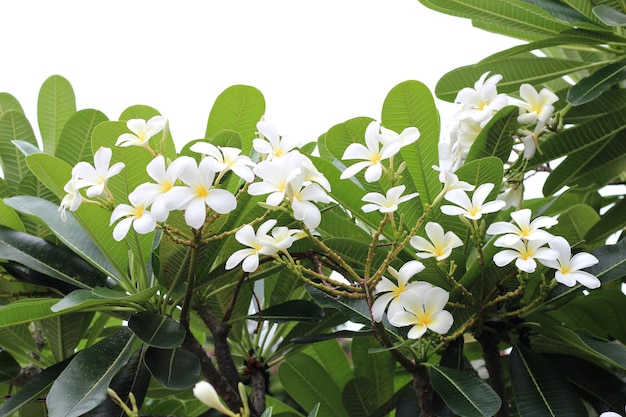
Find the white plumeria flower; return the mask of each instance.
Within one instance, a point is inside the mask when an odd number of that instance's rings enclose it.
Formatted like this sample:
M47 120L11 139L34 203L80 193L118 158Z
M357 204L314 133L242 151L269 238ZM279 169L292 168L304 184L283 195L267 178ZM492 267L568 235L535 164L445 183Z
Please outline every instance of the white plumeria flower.
M516 136L519 140L523 146L523 159L531 159L539 148L539 136L543 133L549 131L546 127L544 122L538 121L533 131L526 129L519 129Z
M459 180L458 176L448 170L439 168L439 167L434 165L432 168L439 172L439 179L443 186L443 192L446 193L452 190L473 191L475 187L467 182Z
M377 322L381 322L385 311L388 305L388 318L403 310L400 299L405 296L407 292L412 291L423 292L429 289L431 285L425 282L418 282L408 283L411 277L424 270L424 265L419 261L415 260L405 263L397 272L389 267L391 274L397 279L397 284L385 277L382 277L381 281L377 284L373 294L377 297L372 306L372 318Z
M494 187L494 183L487 183L479 186L474 192L471 201L464 190L455 189L446 193L444 197L447 200L457 205L456 206L446 205L442 206L441 210L444 214L451 215L461 215L467 218L475 220L479 219L485 214L496 212L502 209L506 203L500 200L496 200L485 203L485 200Z
M230 147L224 147L216 146L207 142L196 142L189 149L194 152L206 155L216 160L216 167L218 171L223 172L231 170L238 176L248 182L254 181L254 173L250 167L253 167L255 164L249 157L241 154L241 149Z
M226 190L213 188L213 182L216 172L215 162L210 158L203 158L197 166L193 158L180 159L185 166L179 170L179 179L186 185L182 186L175 186L167 192L165 203L168 209L181 209L185 211L184 215L186 223L192 228L200 229L206 220L206 205L218 214L227 214L236 208L237 201L233 194Z
M386 128L380 125L380 131L379 140L383 145L387 144L391 142L399 142L402 148L411 144L412 144L418 140L420 136L420 132L417 127L410 127L406 128L399 134L392 130Z
M416 255L421 258L427 258L434 257L438 261L443 260L450 256L452 249L462 246L463 242L451 231L449 231L444 234L444 230L442 226L434 222L428 222L425 227L425 230L430 242L426 239L420 236L413 236L410 241L410 243L416 250L420 251Z
M266 200L267 204L274 206L280 205L284 200L287 192L288 184L292 182L302 171L302 160L299 153L290 153L284 157L260 162L254 169L255 175L264 181L250 184L247 191L251 195L260 195L269 194Z
M156 226L156 221L150 212L146 210L146 206L143 201L132 199L129 195L129 200L132 205L124 204L119 204L113 211L110 218L110 225L121 219L114 228L113 233L114 240L120 241L125 238L132 224L135 231L140 234L146 234L155 230Z
M365 180L371 183L379 180L382 174L383 170L381 161L389 158L398 153L402 145L400 141L392 141L381 146L380 140L380 126L378 122L372 121L368 126L365 133L365 139L366 145L358 143L353 143L348 146L344 152L341 160L353 160L351 159L363 160L350 166L343 171L340 178L344 179L352 177L365 168Z
M76 174L73 174L71 179L64 185L64 190L67 194L63 198L58 209L62 221L66 221L66 210L75 211L77 210L82 202L82 196L79 191L77 184Z
M530 273L534 272L537 266L536 259L545 265L546 261L555 260L558 256L558 252L544 246L548 241L546 238L526 241L518 240L514 243L510 245L505 245L501 242L494 242L495 247L496 246L509 248L494 254L493 261L497 266L502 267L515 260L515 265L519 270Z
M444 309L449 297L449 293L442 288L432 286L426 291L408 291L401 300L404 311L399 311L393 315L388 315L390 323L394 326L399 327L412 326L407 335L409 339L419 339L429 330L433 331L439 334L444 334L448 332L452 325L454 320L452 314Z
M547 216L540 216L531 221L531 209L522 209L511 213L511 217L516 224L508 222L495 222L488 227L486 233L492 235L503 235L498 238L494 244L501 247L507 247L512 245L519 240L543 240L548 241L554 236L541 228L550 227L558 223L555 218Z
M558 96L548 89L544 88L539 92L530 84L525 83L520 86L520 97L526 101L519 105L520 110L520 114L517 119L520 124L532 124L538 121L543 123L547 123L554 111L553 103L558 102Z
M608 412L604 412L598 417L623 417L623 416L615 412L610 411ZM625 409L626 411L626 406Z
M403 184L399 186L393 187L388 190L385 195L374 192L367 193L362 199L362 200L371 204L362 205L362 210L367 213L377 210L383 213L391 213L397 210L399 204L405 202L418 196L420 193L413 193L403 196L402 195L406 188Z
M503 192L498 195L497 199L505 202L506 204L503 208L504 211L511 207L518 208L521 206L523 198L523 188L521 184L511 185L511 186Z
M556 281L572 288L578 282L587 288L594 289L600 287L601 283L598 278L591 274L581 270L596 264L600 261L591 254L584 252L580 252L571 257L571 247L565 238L557 236L548 243L550 247L558 253L558 257L553 260L548 260L542 261L543 264L556 270L555 277Z
M310 229L316 228L321 223L321 213L318 207L311 202L329 203L331 200L325 190L317 183L304 184L305 174L301 173L289 182L286 196L290 202L294 217L297 220L303 221L306 226Z
M323 173L318 170L310 159L306 156L297 151L291 151L291 153L300 155L302 161L301 166L302 171L304 174L304 180L313 182L317 183L327 191L329 192L331 191L331 187L330 183Z
M158 221L165 221L169 215L169 210L166 203L166 195L174 186L178 178L179 173L185 168L185 163L191 162L184 157L175 159L167 168L165 159L162 155L158 155L147 165L146 170L150 177L156 181L156 183L145 183L140 185L129 195L129 199L133 199L139 201L144 201L147 205L151 205L151 212L154 218Z
M200 381L196 383L193 389L194 396L204 404L216 410L221 413L230 417L238 417L240 414L236 414L226 407L221 401L214 387L209 383L205 381Z
M502 79L502 75L498 74L493 75L488 78L489 72L485 72L474 85L474 88L466 87L459 91L455 99L455 103L461 104L461 109L454 117L460 119L470 118L477 122L484 122L509 103L506 95L497 93L497 83Z
M283 244L278 248L276 238L268 235L269 231L276 225L277 221L274 219L269 219L258 227L256 234L251 225L245 225L235 233L235 239L240 243L249 247L235 252L227 259L225 267L228 270L232 269L242 262L242 270L249 273L256 271L259 265L259 255L272 255L281 250L286 249L288 241L285 240L283 231L279 231L280 240Z
M125 133L119 136L115 145L120 147L137 146L142 146L147 147L150 138L159 132L163 130L166 122L165 118L161 116L155 116L147 121L143 119L131 119L127 121L126 126L134 133Z
M86 162L82 161L75 165L72 172L76 175L77 179L76 184L77 188L89 187L86 191L87 196L92 198L99 196L103 193L109 179L121 172L125 165L121 162L116 163L109 168L112 155L111 148L101 147L94 153L94 166Z
M300 141L280 136L275 126L268 122L261 119L256 125L259 132L265 139L257 138L253 140L253 148L259 153L268 155L268 159L280 158L285 156L292 150L302 145Z

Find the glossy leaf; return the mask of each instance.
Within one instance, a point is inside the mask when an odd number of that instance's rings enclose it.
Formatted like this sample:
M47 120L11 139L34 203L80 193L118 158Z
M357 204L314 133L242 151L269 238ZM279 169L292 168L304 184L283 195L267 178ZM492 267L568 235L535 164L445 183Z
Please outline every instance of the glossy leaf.
M222 130L232 130L240 133L243 140L243 154L248 155L252 148L252 141L257 135L256 125L265 112L265 100L261 92L253 87L242 85L236 85L228 88L221 93L215 101L209 116L205 137L210 138Z
M537 8L522 2L503 2L496 0L420 0L421 3L430 8L450 15L471 18L476 26L476 21L492 23L491 31L510 36L515 35L521 39L528 40L536 40L555 35L569 28L570 26L556 20L547 13L543 13Z
M575 9L564 3L547 0L522 0L528 3L533 4L544 10L557 19L567 22L574 23L594 23L591 19L585 15L579 12Z
M515 346L510 356L510 364L511 380L517 408L521 417L532 416L564 416L569 415L574 416L585 415L585 409L574 389L550 362L539 354L523 346Z
M128 322L128 326L146 345L165 349L179 347L185 336L186 331L182 325L173 319L169 317L146 311L135 313L131 316Z
M70 361L64 361L56 364L43 370L32 379L25 387L13 394L5 401L0 406L0 417L7 417L14 416L14 413L30 402L40 397L51 386Z
M329 373L316 361L308 355L302 353L298 353L288 357L281 365L278 372L280 379L288 394L295 400L305 409L311 409L319 403L319 409L320 415L332 417L347 417L348 415L342 404L341 391Z
M604 23L610 26L622 27L626 26L626 14L623 13L607 5L598 5L593 8L593 13Z
M93 162L93 151L91 147L91 136L95 127L99 124L109 120L104 113L93 109L85 109L74 113L66 122L61 132L55 152L55 156L72 166L76 165L79 161Z
M602 216L585 235L585 240L588 242L603 242L611 235L622 230L626 229L626 199L623 199L618 202L606 212Z
M11 381L17 377L20 373L22 369L20 365L13 357L10 353L4 350L0 350L0 383L3 383Z
M153 376L161 385L169 389L176 390L182 390L192 387L198 380L200 376L200 362L196 356L183 348L169 349L161 349L153 347L149 347L146 351L145 356L145 363Z
M11 229L23 232L26 230L22 221L15 210L6 204L5 198L0 201L0 225L5 226Z
M618 279L621 279L626 276L626 239L622 239L615 244L605 245L592 251L592 254L599 259L599 263L589 268L587 271L599 278L602 282L606 282Z
M101 273L69 250L52 244L40 238L0 226L0 257L17 262L48 276L82 288L88 288L104 284L105 278Z
M545 356L551 363L555 364L568 380L575 387L582 397L592 405L599 412L613 410L621 410L622 405L626 403L626 383L613 373L608 371L589 362L571 356L556 354L546 354Z
M120 331L81 351L76 355L55 381L46 399L50 417L78 417L98 406L107 396L106 390L115 374L126 364L130 356L135 339L131 332L126 329Z
M129 295L124 292L101 287L96 287L92 289L80 289L72 292L60 300L50 308L54 312L62 312L66 313L71 312L91 310L96 307L102 310L107 310L107 307L122 306L130 307L139 310L139 304L148 300L158 292L158 287L155 286L141 292Z
M317 417L320 407L320 403L317 403L311 410L307 416L308 417Z
M18 324L29 323L36 320L52 317L58 314L51 311L50 307L56 303L58 299L44 298L25 298L13 302L7 305L0 307L0 328L4 327L13 326Z
M501 404L501 400L488 384L478 378L461 371L441 366L433 366L428 368L434 390L440 395L447 405L454 413L467 417L493 416L500 408Z
M42 138L44 151L51 154L55 153L58 141L65 124L76 111L75 95L71 84L64 78L58 75L53 75L44 81L39 93L37 105L37 115L39 128Z
M129 267L128 247L125 242L118 242L114 240L109 224L110 216L110 211L92 204L83 204L75 213L68 213L68 216L73 215L98 248L107 259L111 265L114 265L116 274L110 274L114 278L128 273ZM65 195L64 186L71 177L71 166L57 158L43 153L28 156L27 163L30 169L45 186L61 198Z
M42 220L61 242L96 268L110 276L115 274L115 268L102 253L78 222L73 215L69 214L64 222L57 211L58 206L46 200L32 196L17 196L4 199L6 204L16 210L27 215L35 216Z
M626 79L626 63L622 62L618 62L602 68L580 81L569 90L567 96L567 101L573 105L577 106L586 103L595 99L612 86Z
M294 321L305 322L318 322L324 318L324 312L316 303L306 300L289 300L284 303L273 305L256 314L249 316L249 319L256 320L262 320L279 323Z
M72 356L75 352L75 350L82 338L85 331L91 322L94 314L88 313L75 313L71 314L66 314L47 318L40 321L46 337L46 341L56 360L60 362Z

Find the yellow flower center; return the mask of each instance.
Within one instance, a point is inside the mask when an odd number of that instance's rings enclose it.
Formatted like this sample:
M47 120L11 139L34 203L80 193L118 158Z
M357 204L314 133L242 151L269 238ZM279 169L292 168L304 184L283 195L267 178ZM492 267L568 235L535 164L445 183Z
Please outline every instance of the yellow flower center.
M480 211L478 207L470 207L472 208L468 209L468 212L470 216L476 216L479 212Z
M144 205L139 205L137 206L136 206L133 212L133 216L137 218L141 218L143 215L145 211Z
M207 197L209 193L209 191L205 186L199 185L197 186L196 186L194 191L195 191L196 196L203 199Z
M161 192L164 193L168 192L169 190L173 188L173 183L172 185L171 181L163 181L165 182L161 183Z
M381 154L377 152L376 152L372 154L370 158L370 162L374 165L378 164L382 158Z

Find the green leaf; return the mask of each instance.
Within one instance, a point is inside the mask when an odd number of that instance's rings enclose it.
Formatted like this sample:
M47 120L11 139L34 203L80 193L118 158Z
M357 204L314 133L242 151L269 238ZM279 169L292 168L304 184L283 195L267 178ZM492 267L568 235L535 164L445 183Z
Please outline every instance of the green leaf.
M262 320L279 323L294 321L316 323L324 318L324 311L315 303L308 300L288 300L286 302L268 307L260 312L249 316L248 318L254 320Z
M547 12L554 17L562 21L572 23L594 23L591 19L568 5L558 1L552 0L522 0L528 3L536 5Z
M550 232L555 235L562 236L571 244L574 244L583 241L586 234L596 224L600 217L596 211L591 206L584 204L575 204L568 210L559 216L557 225L553 226Z
M561 375L551 362L537 353L523 346L516 345L510 355L510 366L511 380L517 408L521 417L532 416L579 416L586 415L585 409L576 392L566 379Z
M371 411L377 408L376 396L377 398L376 388L370 380L364 377L356 377L347 382L342 392L343 404L349 416L369 416Z
M19 112L24 113L23 109L21 105L17 99L12 95L8 93L4 92L0 92L0 117L4 113L8 111L14 110Z
M504 2L497 0L420 0L421 3L430 8L450 15L464 17L472 19L475 26L480 22L489 22L491 26L491 31L509 36L514 36L526 40L535 40L555 35L571 27L556 20L547 13L531 5L520 2Z
M318 402L311 410L309 413L307 417L317 417L320 407L320 403Z
M68 119L63 128L55 152L55 156L73 166L82 161L92 163L93 159L93 152L91 146L91 138L94 128L99 124L108 120L105 114L97 110L91 109L85 109L75 113Z
M75 349L81 340L84 333L93 318L93 314L89 313L73 313L43 319L41 322L46 338L47 344L51 350L56 360L60 362L70 357L75 353Z
M584 399L588 401L598 412L602 410L620 410L626 402L626 383L614 374L606 370L591 363L572 356L557 354L543 354L551 363L555 364L572 385L573 384Z
M440 395L452 412L467 417L473 417L492 416L500 409L501 401L499 397L491 388L488 384L478 378L458 370L439 366L433 366L428 368L434 390Z
M46 403L48 407L50 417L78 417L91 410L104 401L107 395L106 390L114 375L128 362L135 339L130 331L124 329L79 352L72 360L55 381L47 396Z
M598 70L591 75L581 80L575 85L570 88L567 95L567 101L572 105L577 106L586 103L595 99L612 86L626 79L626 60L608 65Z
M588 160L609 143L611 139L615 137L626 129L626 112L618 108L618 109L567 129L565 129L557 134L552 135L544 142L541 145L542 154L537 153L530 161L530 166L537 166L552 160L575 153L579 154L577 158L584 153ZM581 160L577 163L585 166L585 161ZM612 145L618 146L619 142Z
M281 383L289 395L305 409L311 409L319 403L319 412L321 416L336 417L345 417L349 416L344 408L342 404L341 389L337 385L331 376L319 363L309 356L303 353L298 353L291 355L281 364L278 373Z
M606 282L618 279L621 279L626 276L626 239L622 239L615 244L606 245L592 251L592 254L599 259L599 263L589 268L588 272L599 278L602 282Z
M35 216L43 221L46 225L64 245L80 256L94 267L99 269L104 273L110 276L115 276L115 268L102 253L89 236L81 226L73 215L68 215L65 221L62 220L57 210L58 206L55 204L43 199L31 196L17 196L4 199L6 204L16 210L27 215Z
M400 133L407 127L417 127L421 133L417 142L402 148L400 153L407 166L406 175L410 175L410 180L424 202L431 202L441 189L438 179L438 173L432 169L433 165L439 165L437 150L440 134L439 114L430 91L422 82L410 80L399 84L392 88L385 98L382 109L382 126Z
M129 267L128 245L124 242L117 242L113 237L111 228L109 224L111 211L92 204L83 204L76 212L68 213L68 217L73 215L87 234L102 253L115 268L116 273L109 275L114 278L128 274ZM65 195L64 186L71 177L71 166L57 158L46 153L30 155L27 159L27 164L31 170L43 184L60 198Z
M29 353L37 350L32 334L29 328L29 323L24 323L18 325L0 328L0 347L4 350L13 354L19 360L23 360L18 356L29 356Z
M0 257L5 259L14 261L46 275L82 288L88 288L104 284L106 277L82 259L69 250L52 244L43 239L0 226Z
M25 298L13 302L7 305L0 307L0 328L7 327L30 322L54 316L58 314L50 310L51 306L55 304L58 300L49 298Z
M128 322L128 327L146 344L154 347L166 349L179 347L185 336L186 331L181 324L169 317L147 311L132 314Z
M190 352L182 348L170 349L161 349L153 347L149 347L146 351L145 356L145 363L151 373L160 384L169 389L176 390L181 390L189 388L197 382L200 376L200 363L198 358Z
M626 229L626 199L622 199L613 206L601 216L601 217L585 235L585 240L588 242L603 242L611 235L622 230Z
M25 231L24 225L22 221L16 211L6 203L5 199L0 201L0 225L5 226L11 229L23 232Z
M518 107L512 106L507 106L495 114L481 131L471 147L466 159L466 163L479 159L492 156L499 158L503 163L507 162L510 156L513 145L513 141L512 134L516 132L519 126L517 119L519 112Z
M56 150L57 144L63 128L65 124L76 111L75 95L71 85L66 79L58 75L53 75L44 81L39 93L37 107L37 112L39 128L42 137L43 149L46 153L54 154Z
M612 26L622 27L626 26L626 14L622 13L615 9L607 5L598 5L593 8L593 12L601 21L607 25Z
M37 142L31 126L24 114L15 110L4 112L0 118L0 161L2 165L3 174L7 184L15 195L23 178L29 174L28 168L24 161L25 158L21 151L12 143L15 140L25 141L36 146Z
M257 135L256 125L265 112L265 100L261 92L253 87L242 85L234 85L223 91L216 99L209 115L205 137L209 139L222 130L232 130L240 133L243 140L242 153L245 155L249 154L252 148L252 141Z
M396 362L390 352L370 352L371 349L380 347L380 343L375 339L371 337L367 338L357 338L352 338L351 351L355 377L360 377L369 381L373 390L372 396L372 400L376 407L380 406L390 399L394 392L394 386L388 382L394 379Z
M458 92L463 88L471 86L486 72L494 74L501 74L504 78L497 84L498 92L505 93L517 93L520 85L524 83L529 83L536 86L579 71L590 70L603 65L603 63L588 63L555 58L530 56L524 57L513 57L497 62L479 63L475 65L460 67L445 74L438 82L435 89L437 97L446 101L453 102Z
M10 353L4 350L0 350L0 383L3 383L11 381L17 377L20 373L22 369L20 365L13 357Z
M65 361L56 364L43 370L38 374L23 388L10 396L0 407L0 417L7 417L14 416L14 413L30 402L40 397L54 382L70 361Z
M111 307L120 306L131 307L140 310L139 304L147 301L158 292L158 287L154 286L145 290L129 295L122 291L117 291L102 287L98 287L91 289L82 289L76 290L67 295L51 307L52 312L61 312L66 313L71 312L92 310L96 307L102 310L106 310L107 305Z

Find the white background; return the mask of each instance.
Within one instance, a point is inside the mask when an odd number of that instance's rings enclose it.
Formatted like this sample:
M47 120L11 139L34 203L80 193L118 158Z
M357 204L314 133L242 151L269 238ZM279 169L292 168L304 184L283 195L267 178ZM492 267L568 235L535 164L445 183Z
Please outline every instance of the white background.
M203 136L210 107L219 93L232 84L251 84L263 92L267 105L266 118L277 126L281 134L311 141L333 125L357 116L379 117L384 97L394 85L409 79L422 80L432 91L441 75L459 66L471 64L492 53L520 42L473 28L469 20L449 16L430 10L416 0L207 0L155 1L139 0L79 1L21 0L0 2L1 59L0 68L0 91L11 93L21 102L29 119L36 126L36 105L38 90L48 75L59 74L68 79L74 87L78 109L97 108L114 120L129 105L146 104L156 108L169 119L172 132L178 145ZM444 125L450 113L450 106L440 105Z

